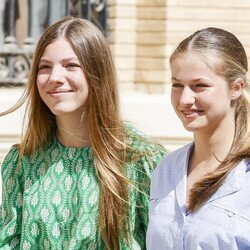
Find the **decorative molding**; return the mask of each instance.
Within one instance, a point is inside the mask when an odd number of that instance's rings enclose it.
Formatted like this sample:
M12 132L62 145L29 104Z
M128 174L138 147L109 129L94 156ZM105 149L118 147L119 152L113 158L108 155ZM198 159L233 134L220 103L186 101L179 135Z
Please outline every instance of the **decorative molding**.
M22 84L26 83L28 73L30 68L31 60L31 53L27 53L25 50L19 49L17 49L13 51L9 50L4 50L0 51L0 85L11 84Z

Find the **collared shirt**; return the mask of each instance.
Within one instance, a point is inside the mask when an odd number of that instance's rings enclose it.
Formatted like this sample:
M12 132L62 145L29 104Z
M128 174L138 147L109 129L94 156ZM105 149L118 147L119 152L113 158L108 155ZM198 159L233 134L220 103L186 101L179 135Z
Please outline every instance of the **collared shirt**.
M190 250L200 249L205 250L223 250L250 249L250 159L244 159L235 167L227 177L224 183L210 199L195 213L186 212L187 172L190 152L194 144L189 144L172 153L164 159L154 171L151 186L151 194L149 220L149 224L147 234L147 250L181 249Z

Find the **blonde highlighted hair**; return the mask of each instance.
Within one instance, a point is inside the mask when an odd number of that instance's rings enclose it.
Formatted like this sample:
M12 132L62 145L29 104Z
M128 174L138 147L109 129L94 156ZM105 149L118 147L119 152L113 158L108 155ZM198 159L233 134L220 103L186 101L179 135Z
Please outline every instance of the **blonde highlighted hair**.
M235 113L235 130L234 139L229 153L225 159L220 164L216 171L208 175L203 179L196 183L191 191L188 210L194 212L198 210L218 189L223 183L225 179L232 170L242 159L250 157L250 106L247 89L249 92L249 84L247 81L247 77L248 65L246 53L240 41L231 33L222 29L210 27L196 32L182 41L173 52L170 58L170 63L176 58L187 52L193 52L202 55L207 64L218 74L222 75L228 83L230 88L235 81L240 78L245 82L245 88L242 95L238 99L234 101Z
M56 128L55 116L48 108L42 100L38 92L36 81L39 61L47 45L60 38L66 39L71 45L79 60L86 77L89 87L89 93L87 109L90 131L90 137L94 154L94 159L96 172L100 181L99 222L101 234L107 249L119 249L119 238L121 234L125 236L129 233L129 221L127 220L129 203L128 202L128 192L129 182L125 174L124 164L126 155L126 132L120 117L116 75L115 69L108 43L100 30L88 21L83 19L72 17L66 17L47 28L38 42L34 55L29 77L24 94L17 104L10 109L0 115L4 115L14 111L27 101L27 128L19 145L20 159L25 155L32 155L37 149L43 149L55 132Z

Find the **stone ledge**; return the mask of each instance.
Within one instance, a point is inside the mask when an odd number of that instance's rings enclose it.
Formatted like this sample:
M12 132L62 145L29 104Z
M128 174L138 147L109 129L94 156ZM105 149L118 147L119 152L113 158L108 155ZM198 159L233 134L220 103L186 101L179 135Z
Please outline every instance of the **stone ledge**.
M149 70L143 69L145 70L136 70L135 73L135 82L155 83L165 83L166 81L166 71L164 70Z
M194 7L173 6L172 8L171 6L167 8L167 18L169 19L182 20L203 20L220 22L222 21L239 22L243 22L250 21L250 5L249 8L233 8L227 9L223 8L223 9L215 7L209 6L206 8L200 6Z
M167 3L168 6L174 6L181 7L179 6L185 7L183 6L196 7L202 7L206 9L206 7L210 7L225 8L239 8L239 6L242 8L249 8L250 6L250 1L248 0L239 0L241 1L229 0L225 1L211 0L207 1L207 0L200 1L186 0L168 0Z
M110 43L131 44L153 45L165 45L167 41L167 39L166 32L143 32L127 31L114 31L116 32L112 32L109 36L109 41Z
M165 19L161 20L150 20L152 19L146 20L138 20L134 18L119 18L114 19L109 19L108 22L108 28L110 32L117 31L115 30L124 31L143 31L147 32L152 31L153 33L157 31L159 32L164 31L166 31L166 21Z
M150 6L154 7L159 6L166 6L167 4L167 0L110 0L108 1L109 5L113 5L117 4L122 5L129 5L146 6Z

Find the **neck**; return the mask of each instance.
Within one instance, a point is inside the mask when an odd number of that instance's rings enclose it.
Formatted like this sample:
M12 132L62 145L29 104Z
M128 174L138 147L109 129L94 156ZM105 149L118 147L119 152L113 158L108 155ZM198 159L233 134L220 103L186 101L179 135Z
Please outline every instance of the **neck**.
M68 147L84 147L91 146L89 127L87 122L75 123L71 121L70 122L66 122L58 121L57 119L57 127L56 136L60 143Z
M192 156L192 161L197 163L202 162L212 163L207 165L212 167L212 169L214 165L218 166L222 160L223 161L228 154L233 143L235 126L233 121L232 121L224 126L218 126L215 130L211 131L206 131L198 132L194 133L194 137L195 147Z

